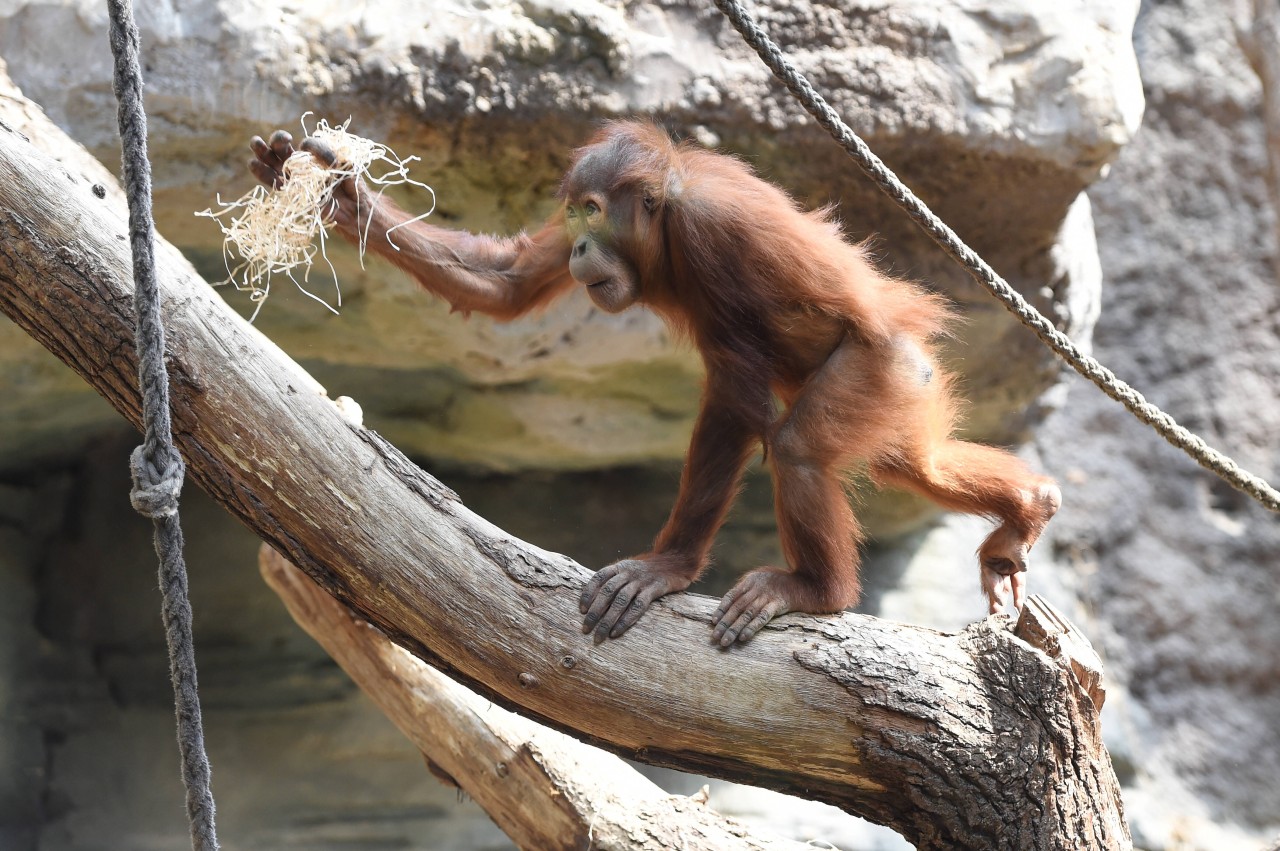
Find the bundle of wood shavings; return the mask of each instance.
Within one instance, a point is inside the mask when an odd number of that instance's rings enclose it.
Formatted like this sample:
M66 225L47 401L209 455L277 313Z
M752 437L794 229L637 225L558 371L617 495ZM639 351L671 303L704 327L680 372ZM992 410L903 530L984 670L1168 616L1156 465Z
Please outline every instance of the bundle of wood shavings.
M306 285L317 256L324 260L334 278L337 307L341 307L341 289L325 248L328 231L335 225L327 217L335 187L348 178L364 179L380 188L375 200L390 186L410 184L431 192L431 209L413 221L426 217L434 210L435 198L432 188L409 177L408 166L419 157L401 158L386 146L347 132L350 119L336 127L321 119L309 133L306 124L308 113L302 117L303 132L326 145L335 154L336 162L329 168L307 151L296 150L283 166L284 186L277 191L261 185L230 204L217 197L219 210L207 209L195 214L213 219L224 235L223 251L229 277L219 284L231 283L239 290L248 291L256 306L250 321L254 320L270 292L272 277L283 274L293 281L300 291L337 314L337 308L310 291ZM367 231L361 231L359 247L362 264ZM377 175L371 171L380 164L388 168Z

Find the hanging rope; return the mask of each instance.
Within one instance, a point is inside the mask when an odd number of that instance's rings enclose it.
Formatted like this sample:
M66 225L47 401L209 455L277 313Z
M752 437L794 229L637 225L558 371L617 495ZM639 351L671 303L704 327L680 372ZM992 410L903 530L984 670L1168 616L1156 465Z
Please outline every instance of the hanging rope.
M143 408L144 442L130 456L134 485L130 500L137 511L153 519L162 599L162 617L169 653L180 751L192 845L194 851L218 851L210 777L210 768L204 745L182 533L178 513L178 499L185 473L182 459L172 443L167 370L164 360L164 336L154 264L150 166L147 154L147 134L139 60L139 36L129 0L108 0L111 45L114 58L114 90L119 103L118 118L122 143L123 175L129 207L129 225L135 287L135 341Z
M1060 331L1002 278L894 174L846 124L804 76L787 61L777 47L736 0L714 0L717 7L786 87L857 163L861 169L969 273L1051 349L1076 370L1178 448L1238 490L1250 496L1273 512L1280 512L1280 493L1259 477L1241 468L1234 460L1206 444L1203 439L1186 429L1091 356L1085 355L1071 339Z

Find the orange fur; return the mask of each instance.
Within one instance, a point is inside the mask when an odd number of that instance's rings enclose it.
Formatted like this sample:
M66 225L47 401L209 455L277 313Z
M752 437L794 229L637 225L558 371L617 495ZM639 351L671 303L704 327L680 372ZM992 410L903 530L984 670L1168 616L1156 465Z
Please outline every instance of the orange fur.
M949 509L987 516L1001 524L979 549L984 587L994 609L1002 587L1012 586L1016 600L1027 552L1059 504L1057 488L1005 451L956 440L952 382L936 362L931 345L953 316L944 299L911 282L891 278L876 269L865 246L846 242L830 209L808 212L737 159L672 141L652 124L614 121L579 150L561 188L563 208L534 235L505 239L475 236L411 222L395 235L401 251L387 247L386 231L407 217L390 205L374 213L368 244L462 311L478 310L505 319L525 314L575 286L575 275L602 309L617 310L637 301L650 307L699 348L707 368L706 389L675 505L651 552L603 568L581 598L588 629L598 623L597 636L617 635L633 624L653 598L686 587L706 565L711 544L737 492L744 466L757 445L763 445L774 475L779 532L789 568L765 567L748 574L723 601L713 637L723 643L754 634L768 618L789 609L829 613L858 601L858 524L842 487L847 469L864 464L876 481L920 493Z
M708 407L737 409L715 432L695 436L685 472L722 460L731 469L742 463L741 453L697 455L703 445L741 446L738 424L745 422L771 452L780 535L793 576L805 581L787 605L813 611L831 611L856 602L859 529L841 486L841 473L854 464L866 463L876 481L913 490L950 509L989 516L1002 524L988 541L1009 539L1017 554L987 546L986 558L1020 561L1051 513L1034 496L1046 482L1010 453L953 439L956 411L950 380L935 363L931 341L944 332L953 314L942 299L911 282L893 279L876 270L864 246L846 242L830 210L804 212L781 190L759 179L744 162L687 144L674 144L658 127L620 121L606 126L582 151L610 149L615 165L610 195L640 194L651 200L656 211L647 231L625 246L640 268L643 300L696 343L719 390L708 393L698 430L715 429ZM698 492L698 477L686 474L675 509L653 552L662 553L677 541L696 540L692 556L699 569L732 495L721 488ZM774 391L789 409L777 418L761 387ZM720 511L693 510L693 503L710 499ZM737 472L720 476L736 483Z

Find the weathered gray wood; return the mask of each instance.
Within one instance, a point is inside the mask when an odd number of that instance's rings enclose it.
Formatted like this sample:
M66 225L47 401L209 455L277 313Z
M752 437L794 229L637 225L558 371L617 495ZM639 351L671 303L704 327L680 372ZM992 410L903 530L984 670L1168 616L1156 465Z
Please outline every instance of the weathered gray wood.
M1043 849L1127 848L1130 843L1114 774L1099 735L1097 710L1070 672L989 619L954 636L859 616L782 618L746 646L720 652L708 643L711 599L686 594L660 601L624 639L597 646L580 634L576 598L588 572L574 562L513 538L466 509L449 489L416 467L377 434L348 422L308 375L226 306L171 245L160 243L157 256L168 335L175 438L200 486L325 588L417 655L496 701L619 754L815 798L892 827L922 848ZM60 134L17 97L0 98L0 308L93 385L136 426L138 420L125 214L117 191L84 153L58 140L59 164L17 132L29 124L33 138L56 139Z
M1102 684L1102 661L1086 638L1055 609L1039 596L1033 595L1027 600L1014 631L1021 638L1044 652L1069 671L1088 696L1096 710L1101 711L1105 700L1105 690Z
M620 759L502 709L456 683L396 645L325 592L265 543L259 553L259 567L266 582L281 597L292 615L422 752L435 772L468 793L520 847L545 851L657 851L674 848L690 851L802 851L811 845L765 835L707 809L705 798L669 795Z

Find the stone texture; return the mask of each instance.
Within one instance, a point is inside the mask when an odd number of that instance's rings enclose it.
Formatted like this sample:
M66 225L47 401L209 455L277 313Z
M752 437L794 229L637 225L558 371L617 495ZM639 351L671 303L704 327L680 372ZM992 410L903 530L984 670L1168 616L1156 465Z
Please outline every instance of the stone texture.
M104 851L179 848L186 844L172 705L159 613L150 524L129 508L127 457L137 438L121 430L95 442L73 467L44 472L40 480L0 474L0 544L17 544L0 555L0 765L0 847L8 851ZM227 851L378 849L481 851L514 847L476 805L436 782L415 750L293 621L257 573L257 539L198 491L188 487L182 500L206 735L218 808L219 837ZM590 563L610 557L614 546L638 546L668 508L674 483L671 470L450 478L469 506L519 534ZM661 769L640 767L674 794L691 794L710 781L713 808L801 840L820 839L850 850L897 851L908 846L895 834L825 806ZM728 568L753 555L732 529L720 553ZM46 523L28 522L38 504L48 510Z
M46 739L39 721L30 710L29 699L39 675L39 636L34 626L37 602L34 555L49 524L33 524L32 507L41 488L32 481L4 481L0 483L0 765L6 766L0 774L0 848L34 848L42 819L42 801L46 778Z
M150 524L128 507L127 453L136 439L121 431L109 440L96 442L83 461L39 483L9 475L0 486L0 500L16 493L29 510L48 509L53 522L22 534L25 546L0 555L0 630L0 747L7 753L0 779L0 846L8 851L170 849L187 845L170 688L159 614ZM201 684L222 839L227 849L380 848L502 849L511 845L479 808L436 783L420 757L309 638L300 632L256 573L256 540L206 498L189 488L183 499ZM22 574L8 569L16 551ZM0 536L19 532L0 523Z
M217 230L191 213L250 186L244 167L246 138L314 111L423 159L417 174L436 189L440 222L509 233L547 213L568 152L601 117L653 113L675 131L740 153L811 206L838 201L851 237L878 235L885 262L897 272L923 277L955 297L971 316L953 353L974 401L971 432L999 441L1022 440L1057 369L1042 350L879 195L799 109L712 8L685 2L484 2L286 3L228 1L140 6L159 229L196 259L212 280L224 277ZM1015 1L766 3L755 12L875 148L1002 270L1066 327L1087 336L1099 281L1088 208L1079 195L1131 135L1142 107L1128 35L1133 2L1028 10ZM361 272L348 251L336 253L345 306L337 318L280 284L258 322L287 350L313 367L332 393L357 396L370 423L410 450L486 469L575 469L680 458L695 409L699 366L645 311L605 317L577 293L543 315L504 326L477 317L464 324L381 263ZM0 49L17 83L59 123L109 163L117 158L103 6L17 2L0 11ZM106 416L104 408L76 398L66 375L46 366L8 326L0 329L0 368L12 363L24 373L0 450L28 452ZM249 310L245 296L228 292L229 300Z
M1203 471L1098 393L1074 381L1067 404L1042 428L1036 443L1048 467L1065 482L1065 505L1046 542L1078 579L1095 644L1105 651L1110 681L1129 690L1122 703L1110 689L1104 724L1114 756L1133 767L1125 802L1137 844L1147 848L1258 848L1280 822L1280 623L1277 618L1280 521ZM1096 339L1098 356L1188 426L1274 484L1280 476L1280 287L1272 265L1278 251L1275 211L1268 205L1259 84L1241 56L1225 6L1207 0L1144 7L1134 35L1149 104L1144 125L1105 180L1091 189L1106 284Z
M1132 132L1141 102L1127 40L1133 4L776 3L756 7L874 147L1011 279L1085 334L1100 309L1100 357L1185 423L1272 480L1280 474L1280 290L1274 212L1267 206L1259 85L1240 55L1224 6L1207 0L1146 4L1135 36L1148 102L1145 124L1104 180L1082 194ZM210 224L190 216L218 192L240 194L243 139L313 108L422 156L425 178L440 192L442 222L510 232L546 211L565 153L593 119L653 108L675 129L748 155L810 204L838 198L850 234L878 233L886 261L898 272L926 278L961 301L971 317L955 353L976 399L976 433L1018 437L1062 401L1056 371L1039 349L849 170L713 15L685 4L435 4L425 23L414 5L193 3L144 8L161 229L216 272ZM1039 426L1030 453L1065 483L1066 507L1037 551L1033 588L1067 609L1106 656L1108 700L1103 719L1138 846L1147 849L1255 849L1280 829L1280 527L1073 378L1064 407ZM439 467L488 466L481 477L450 471L470 507L548 549L597 565L643 547L666 515L696 395L697 369L650 318L593 315L580 299L542 317L505 326L458 321L387 271L339 258L347 301L340 318L281 288L258 322L331 389L358 397L370 422ZM110 452L109 473L78 473L84 437L115 416L13 327L0 321L0 848L173 847L181 843L181 816L167 687L154 617L154 570L142 520L126 521L124 446ZM216 786L231 847L505 847L478 814L421 773L417 758L283 619L252 573L253 542L191 495L189 530ZM65 126L112 164L116 157L99 5L10 4L0 13L0 50L12 73ZM982 524L953 517L869 552L865 611L951 629L979 617L971 551ZM740 569L777 559L766 480L752 478L703 585L708 594L725 586ZM809 820L794 830L850 849L891 841ZM911 529L910 512L875 500L885 533ZM35 534L37 492L51 486L60 506ZM643 461L646 466L568 475L553 471Z

